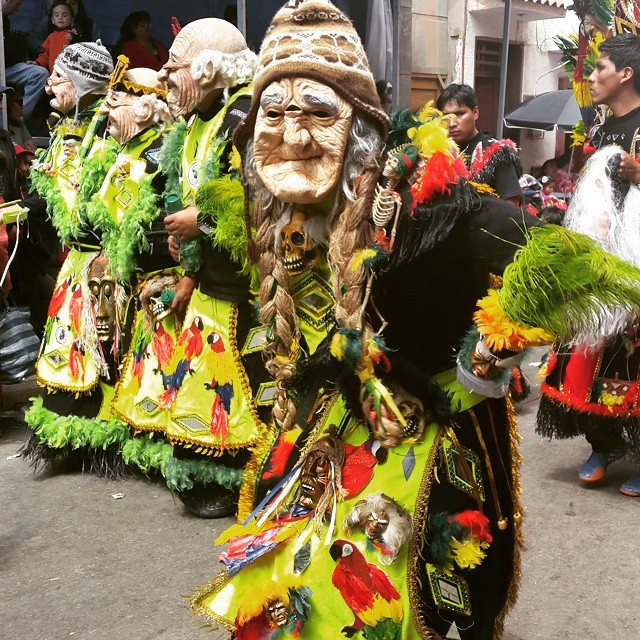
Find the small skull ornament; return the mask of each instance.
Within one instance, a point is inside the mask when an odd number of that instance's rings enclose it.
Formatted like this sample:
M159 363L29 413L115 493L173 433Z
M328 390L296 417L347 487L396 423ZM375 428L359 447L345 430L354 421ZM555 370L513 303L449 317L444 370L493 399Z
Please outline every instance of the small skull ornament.
M149 304L154 320L159 321L163 319L172 313L171 305L175 296L175 292L171 289L166 289L162 291L160 295L152 295L149 299Z
M280 236L281 247L285 269L291 274L298 274L305 270L313 267L316 263L318 259L319 249L317 243L310 239L304 228L304 224L306 219L305 213L301 211L296 211L292 214L290 222L281 229Z

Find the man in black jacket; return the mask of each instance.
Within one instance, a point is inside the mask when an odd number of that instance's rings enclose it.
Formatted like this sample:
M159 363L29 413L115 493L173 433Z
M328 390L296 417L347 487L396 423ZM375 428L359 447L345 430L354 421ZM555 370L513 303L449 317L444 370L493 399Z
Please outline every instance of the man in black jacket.
M24 87L24 110L23 115L26 121L30 118L43 91L49 75L48 70L35 64L26 64L25 59L26 49L17 45L11 32L9 16L17 11L21 4L22 0L2 0L3 29L6 81L13 84L18 84Z

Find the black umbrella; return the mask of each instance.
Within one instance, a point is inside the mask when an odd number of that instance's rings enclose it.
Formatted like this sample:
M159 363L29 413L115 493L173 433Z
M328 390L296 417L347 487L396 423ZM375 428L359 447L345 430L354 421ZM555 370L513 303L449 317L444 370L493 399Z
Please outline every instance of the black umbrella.
M525 101L504 117L505 126L516 128L522 128L552 131L557 127L566 132L570 132L575 124L581 120L581 114L572 90L559 90L545 93Z

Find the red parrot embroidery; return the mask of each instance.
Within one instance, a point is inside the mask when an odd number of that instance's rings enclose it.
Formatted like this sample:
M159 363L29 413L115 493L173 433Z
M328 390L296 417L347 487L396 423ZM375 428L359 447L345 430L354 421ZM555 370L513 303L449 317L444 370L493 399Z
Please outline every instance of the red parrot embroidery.
M338 563L332 574L332 583L340 592L347 605L354 614L354 622L342 629L342 633L349 638L353 637L359 630L363 630L364 637L380 637L386 640L396 640L400 638L403 611L400 596L388 577L377 565L368 562L355 544L343 539L338 539L331 546L329 550L331 558ZM384 634L377 633L384 628Z
M69 313L72 326L75 333L78 334L80 329L83 301L83 293L81 283L76 283L72 289L72 297L70 303Z
M75 340L71 345L69 357L69 364L71 375L74 379L78 379L80 377L84 380L84 363L83 358L84 352L78 340Z
M215 392L211 410L210 434L219 437L221 445L225 445L229 432L229 418L231 411L231 405L234 395L234 390L232 382L235 369L233 357L227 350L221 335L214 330L207 338L207 343L211 346L207 356L207 368L212 376L212 381L204 385L207 390Z
M204 327L202 320L198 315L193 321L189 328L185 329L180 336L178 340L178 344L185 347L184 357L190 361L195 357L201 354L203 347L202 331Z
M170 362L173 355L175 343L173 337L164 328L162 322L156 322L152 342L152 348L160 369L169 365Z
M191 372L191 360L201 354L203 347L202 331L204 327L204 323L198 315L193 321L189 328L185 329L178 339L177 346L183 350L178 352L177 363L174 369L171 373L166 373L160 369L158 369L162 377L164 391L160 397L161 404L165 409L170 409L175 401L186 375Z
M67 294L68 289L72 280L70 275L54 290L48 309L48 317L57 317L62 307Z

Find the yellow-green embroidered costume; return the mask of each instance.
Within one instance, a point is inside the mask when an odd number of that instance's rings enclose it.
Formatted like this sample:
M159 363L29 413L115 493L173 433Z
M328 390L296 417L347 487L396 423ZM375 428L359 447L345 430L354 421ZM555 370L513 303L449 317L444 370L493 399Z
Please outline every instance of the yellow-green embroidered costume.
M129 362L120 386L134 392L118 394L116 409L136 429L162 432L170 441L205 452L236 450L255 444L264 429L257 412L249 379L240 354L245 334L252 328L248 275L240 275L246 260L246 234L243 217L244 195L238 177L223 173L232 170L228 158L231 151L230 123L237 123L237 117L227 117L237 102L249 97L252 91L247 87L238 90L226 101L212 109L213 116L192 115L187 122L178 123L174 131L167 136L161 157L167 160L167 193L179 194L183 207L196 203L200 210L199 220L208 223L211 233L187 244L184 251L186 266L195 274L201 286L194 292L179 333L164 324L158 325L159 333L151 339L170 347L160 353L167 356L154 372L135 379L134 362Z

